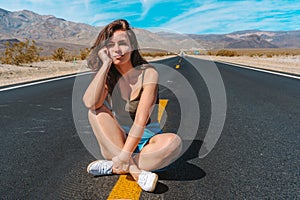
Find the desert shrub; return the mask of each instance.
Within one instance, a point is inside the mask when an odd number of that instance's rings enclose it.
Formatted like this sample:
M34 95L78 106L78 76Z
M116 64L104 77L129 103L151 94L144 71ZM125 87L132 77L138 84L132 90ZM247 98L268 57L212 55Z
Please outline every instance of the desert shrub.
M171 55L167 52L141 52L142 56L149 57L160 57L168 55Z
M42 61L51 60L52 58L52 56L46 55L48 56L43 55L45 56L40 56L40 61Z
M262 57L266 54L264 53L258 53L257 56Z
M79 59L78 56L69 54L70 55L66 55L64 58L64 61L67 62L77 62L75 61Z
M52 56L53 60L60 61L64 60L66 55L65 48L60 48L62 47L58 48L55 50L54 51L52 54Z
M213 54L210 50L209 52L208 50L207 55L212 56Z
M273 56L273 54L269 53L267 54L266 55L267 58L272 58Z
M292 54L288 52L284 52L285 57L286 56L290 56Z
M235 51L240 55L254 57L267 57L268 55L273 57L276 56L291 56L300 55L300 49L280 48L265 48L267 49L259 48L255 48L251 49L229 49Z
M220 50L216 53L216 56L226 56L230 57L237 56L237 52L235 51L228 50L224 49Z
M39 59L40 57L39 52L43 49L38 47L37 46L35 40L29 41L27 38L25 42L17 42L12 44L8 42L6 44L6 48L1 57L1 62L5 64L13 64L17 65L35 62L40 60Z
M90 53L90 49L88 48L84 48L86 49L80 49L80 58L81 60L85 60L89 54Z

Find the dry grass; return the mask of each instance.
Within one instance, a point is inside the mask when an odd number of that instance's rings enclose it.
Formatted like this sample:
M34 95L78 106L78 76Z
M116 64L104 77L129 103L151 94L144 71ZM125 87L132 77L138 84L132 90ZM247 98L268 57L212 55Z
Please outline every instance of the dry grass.
M54 61L46 60L41 62L37 62L20 66L3 64L0 64L0 86L4 86L13 84L20 83L37 80L65 75L77 73L82 72L90 71L90 69L86 67L86 62L80 60L75 62ZM145 57L145 60L152 61L169 57L173 57L171 56L154 57Z
M263 49L263 48L261 49L227 49L225 50L236 52L236 55L234 56L238 56L263 57L284 56L293 56L300 55L300 49L276 48L269 48ZM214 56L215 55L221 50L219 49L214 49L216 50L211 50L207 51L207 54L210 55Z
M200 51L201 55L193 55L199 58L207 59L217 61L223 61L228 62L245 65L253 67L271 70L288 73L300 75L300 49L271 48L267 49L224 49L222 50L218 49L206 51ZM191 51L187 53L192 53Z
M222 61L239 64L250 66L263 69L274 70L276 71L288 73L300 75L300 55L292 56L277 56L267 57L251 56L253 57L247 56L232 57L218 56L208 56L203 55L199 56L195 56L203 59L208 59L216 61Z
M89 71L89 69L85 67L83 61L77 61L76 63L59 61L44 61L42 62L37 62L25 65L19 66L14 65L0 64L0 86L3 86L13 84L26 82L36 80L47 78L55 77L70 74L72 74L85 71Z
M300 49L295 50L295 49L240 49L237 51L240 56L229 57L225 56L218 56L198 55L194 57L218 61L222 61L251 66L259 68L272 70L300 75ZM37 62L20 66L12 65L0 64L0 86L26 82L30 81L59 76L77 73L86 71L90 71L86 66L84 61L69 62L45 60L41 62ZM177 55L166 56L152 55L148 55L145 59L149 61L152 61L175 56ZM268 54L272 54L272 56L267 56Z

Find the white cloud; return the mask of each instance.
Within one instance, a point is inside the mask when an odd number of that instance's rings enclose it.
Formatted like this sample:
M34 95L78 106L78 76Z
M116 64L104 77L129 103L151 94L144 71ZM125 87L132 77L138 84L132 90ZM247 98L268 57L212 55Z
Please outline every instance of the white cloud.
M140 0L140 2L142 5L143 10L141 16L140 20L144 19L144 18L148 13L152 7L156 4L160 3L173 2L173 3L177 1L178 0Z
M299 25L300 17L299 11L300 1L282 1L272 0L256 1L252 0L236 1L227 1L212 0L200 1L192 0L188 1L178 0L130 0L126 1L122 0L101 1L97 0L75 0L71 1L63 0L53 0L49 1L43 0L20 0L8 1L0 0L0 7L12 11L27 9L40 14L48 15L48 14L71 21L87 23L93 25L103 25L108 23L117 18L123 18L132 19L131 23L135 21L141 26L142 20L147 20L149 15L152 19L151 23L145 22L145 25L159 26L165 28L184 33L206 33L210 32L219 33L226 33L238 30L248 29L283 30L300 29ZM175 6L183 8L178 10L188 9L193 4L193 8L185 11L170 19L168 19L170 13L155 13L155 9L162 3L171 3ZM168 21L161 25L154 25L160 22L160 18ZM165 4L162 7L170 4Z
M89 7L89 5L90 1L88 0L84 0L84 4L86 9L90 8Z
M106 13L102 13L94 15L90 20L90 24L91 24L95 26L103 26L113 21L114 20L121 18L127 18L125 17L136 15L135 13L115 12L104 12Z
M152 6L156 3L160 1L156 0L140 0L141 3L143 8L143 11L141 15L141 18L144 18L147 14Z
M118 15L118 13L114 13L113 12L109 13L105 13L97 14L92 18L91 19L91 23L97 25L104 25L101 23L105 23L106 25L106 22L111 20L112 19L117 17Z
M90 0L74 0L70 2L65 2L61 1L61 2L63 5L67 5L71 7L77 6L81 8L84 6L86 10L88 10L90 5Z
M42 3L46 1L42 0L28 0L29 2L34 3Z
M212 2L197 6L178 16L160 26L184 33L196 33L205 32L226 33L238 30L251 29L271 29L271 27L276 28L287 26L295 27L295 22L297 25L297 19L293 19L283 16L291 11L296 10L300 7L300 2L298 6L294 4L289 4L278 1L256 1L258 2L250 1L226 1L222 2L218 1L210 1ZM290 20L290 23L284 22L281 20ZM282 19L278 19L280 15Z

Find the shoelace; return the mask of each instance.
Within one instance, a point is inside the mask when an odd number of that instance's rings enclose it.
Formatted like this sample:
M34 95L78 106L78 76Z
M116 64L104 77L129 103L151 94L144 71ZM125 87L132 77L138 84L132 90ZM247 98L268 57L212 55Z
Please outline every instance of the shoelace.
M92 170L99 172L99 174L106 174L110 169L110 165L106 162L101 162L97 163L94 164L96 164L93 168L92 166Z
M139 177L139 183L145 185L146 185L147 180L148 176L148 173L141 173Z

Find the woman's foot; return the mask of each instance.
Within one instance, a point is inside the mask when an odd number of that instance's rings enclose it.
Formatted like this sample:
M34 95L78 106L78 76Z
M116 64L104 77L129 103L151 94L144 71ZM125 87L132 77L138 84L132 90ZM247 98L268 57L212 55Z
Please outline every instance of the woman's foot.
M87 167L87 172L96 176L107 175L109 175L113 173L112 166L113 168L113 162L108 160L98 160L91 162ZM153 192L155 189L158 179L158 175L154 173L142 170L138 176L137 184L145 191L149 192Z
M97 160L92 162L87 166L87 172L96 176L107 175L113 174L112 173L113 162L108 160Z
M137 182L140 187L145 191L149 192L153 192L155 189L158 179L158 175L154 173L142 170L138 178Z

